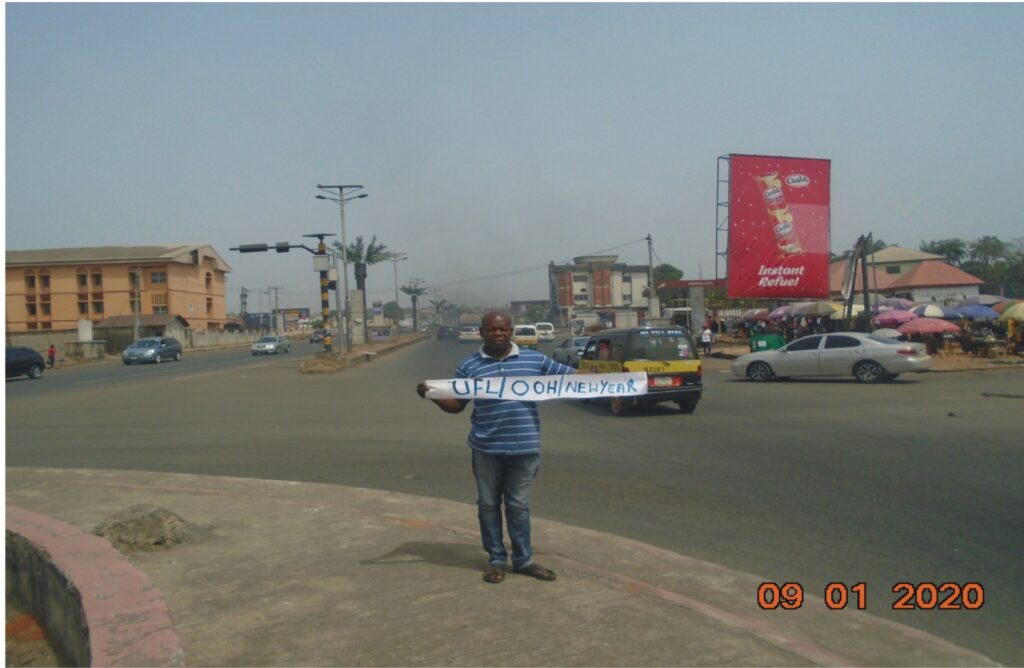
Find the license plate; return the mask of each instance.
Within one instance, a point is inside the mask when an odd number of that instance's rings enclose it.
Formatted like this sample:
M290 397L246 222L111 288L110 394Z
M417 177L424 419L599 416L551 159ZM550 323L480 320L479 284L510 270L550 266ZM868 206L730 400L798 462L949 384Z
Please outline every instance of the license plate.
M654 377L653 381L654 386L669 386L673 385L673 377L664 376L666 377Z

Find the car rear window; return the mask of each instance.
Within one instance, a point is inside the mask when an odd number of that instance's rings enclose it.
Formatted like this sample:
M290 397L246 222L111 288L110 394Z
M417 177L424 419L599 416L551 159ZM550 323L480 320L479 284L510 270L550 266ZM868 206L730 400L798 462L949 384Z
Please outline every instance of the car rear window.
M691 359L695 357L695 353L687 336L681 333L666 333L634 337L628 360L658 360Z

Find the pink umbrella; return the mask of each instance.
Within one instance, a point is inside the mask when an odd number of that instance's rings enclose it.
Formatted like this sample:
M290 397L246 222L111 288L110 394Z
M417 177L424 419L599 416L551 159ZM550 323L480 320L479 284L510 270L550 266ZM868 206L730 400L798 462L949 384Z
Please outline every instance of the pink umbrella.
M906 335L932 333L942 333L946 332L955 333L960 331L960 327L947 321L936 318L924 317L920 317L910 321L906 322L898 327L898 331Z
M916 314L900 309L890 309L881 312L872 318L871 322L877 326L884 327L901 324L918 318Z
M873 308L884 307L887 309L894 309L909 310L915 306L915 302L908 299L893 297L886 297L878 300L873 306Z

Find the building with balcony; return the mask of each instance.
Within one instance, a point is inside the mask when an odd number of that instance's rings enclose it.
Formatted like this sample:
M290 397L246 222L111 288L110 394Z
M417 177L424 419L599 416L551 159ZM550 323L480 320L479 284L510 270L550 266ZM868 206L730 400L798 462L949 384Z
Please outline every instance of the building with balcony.
M563 265L549 264L549 283L552 308L564 325L581 313L607 314L627 310L637 312L639 316L646 312L649 266L645 265L630 265L618 262L618 255L575 256L572 263Z
M226 279L230 268L210 245L178 245L174 246L118 246L6 251L6 329L8 333L47 330L75 330L80 320L87 320L95 324L114 316L155 315L180 315L194 331L222 330L226 322Z

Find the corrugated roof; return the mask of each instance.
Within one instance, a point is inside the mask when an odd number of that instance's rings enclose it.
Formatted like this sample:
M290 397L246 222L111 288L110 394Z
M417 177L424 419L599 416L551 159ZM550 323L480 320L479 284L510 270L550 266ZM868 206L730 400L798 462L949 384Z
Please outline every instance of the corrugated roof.
M124 263L153 261L191 263L190 253L194 250L198 250L201 257L212 257L217 268L227 272L231 271L230 267L211 246L202 244L182 245L118 246L79 247L6 251L6 265L11 266L97 263Z
M897 246L890 246L876 252L868 257L869 264L877 264L942 259L942 256L930 253L905 248Z
M977 285L984 284L983 280L948 264L940 260L930 260L921 263L899 276L889 287L894 288L929 287L967 285Z

